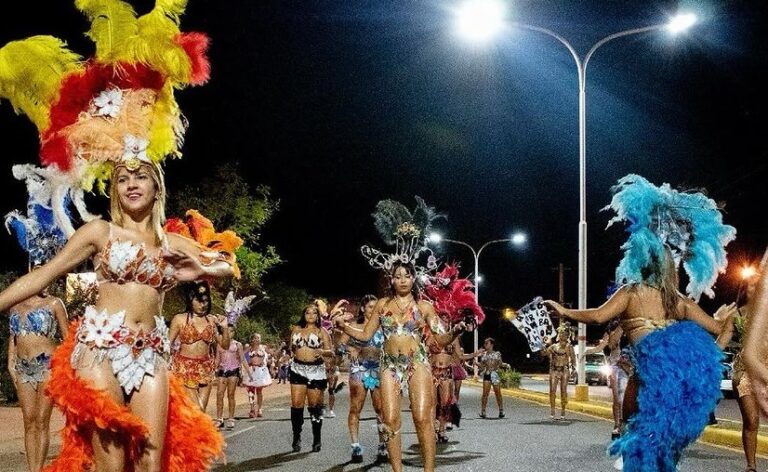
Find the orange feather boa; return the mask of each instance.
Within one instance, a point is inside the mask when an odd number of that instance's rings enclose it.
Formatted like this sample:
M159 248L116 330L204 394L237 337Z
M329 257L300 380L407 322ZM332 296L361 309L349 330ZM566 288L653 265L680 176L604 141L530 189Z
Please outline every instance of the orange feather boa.
M43 472L78 472L94 469L90 432L94 429L112 431L123 438L126 454L126 471L133 471L133 464L140 457L147 442L148 428L142 419L132 414L128 406L119 404L103 391L96 388L86 380L79 378L69 362L76 343L75 335L78 326L76 322L70 326L68 337L54 353L51 362L51 375L46 392L64 414L66 422L62 432L62 447L59 456ZM171 472L200 471L208 470L215 458L221 456L224 442L222 436L214 427L211 421L186 395L181 381L169 372L169 395L167 427L163 449L163 471Z

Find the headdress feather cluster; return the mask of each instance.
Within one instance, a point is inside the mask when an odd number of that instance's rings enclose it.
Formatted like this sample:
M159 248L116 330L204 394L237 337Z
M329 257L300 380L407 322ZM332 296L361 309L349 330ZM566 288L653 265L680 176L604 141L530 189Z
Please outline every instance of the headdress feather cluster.
M665 249L670 251L677 265L682 265L688 276L689 282L686 288L686 294L697 301L703 293L713 298L713 287L719 274L725 271L727 264L725 246L736 238L736 228L723 224L720 208L716 202L700 192L684 192L672 189L668 183L657 187L641 176L630 174L620 179L612 189L613 197L610 204L604 210L612 210L617 214L608 222L608 227L617 222L628 222L629 239L622 247L625 253L616 271L616 281L620 283L657 282L647 270L664 259Z
M186 125L174 97L174 90L190 85L200 85L208 80L210 69L205 53L209 39L201 33L181 33L179 22L188 0L156 0L154 9L139 17L129 4L120 0L76 0L75 5L92 23L87 35L97 45L94 57L85 60L67 48L63 40L50 36L36 36L8 43L0 49L0 99L8 99L16 112L26 114L38 129L40 137L40 158L43 165L66 176L65 180L73 188L91 191L95 188L103 192L115 163L135 168L143 162L158 165L168 156L179 157ZM76 192L73 199L79 212L83 210L82 195ZM81 214L82 219L87 220L89 215Z
M391 269L395 262L409 263L414 264L419 272L436 269L438 263L431 250L427 247L426 239L435 220L445 215L439 214L420 197L415 196L417 204L412 213L403 203L389 199L378 202L373 216L375 226L385 244L393 247L391 252L381 251L366 245L361 248L361 252L371 266L387 271ZM426 255L426 260L423 267L418 261Z
M433 276L425 287L424 294L433 304L436 312L445 322L456 323L463 321L467 310L471 313L477 324L481 324L485 318L484 312L477 302L473 290L474 286L468 279L460 278L457 264L445 264L443 268Z

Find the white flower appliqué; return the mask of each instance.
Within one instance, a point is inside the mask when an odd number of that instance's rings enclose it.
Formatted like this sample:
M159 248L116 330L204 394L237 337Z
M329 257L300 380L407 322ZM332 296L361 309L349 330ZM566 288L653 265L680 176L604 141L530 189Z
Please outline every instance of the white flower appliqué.
M101 93L92 100L93 110L92 114L95 116L108 116L114 119L119 114L123 101L123 91L117 88L111 88L101 92Z

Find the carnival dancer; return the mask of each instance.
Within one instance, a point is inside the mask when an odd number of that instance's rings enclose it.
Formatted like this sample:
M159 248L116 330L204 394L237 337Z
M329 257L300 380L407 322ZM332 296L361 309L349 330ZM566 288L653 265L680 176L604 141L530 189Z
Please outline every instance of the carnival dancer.
M757 437L760 424L760 410L751 377L750 373L746 371L744 359L744 350L737 354L733 364L733 386L738 396L737 399L742 418L742 442L747 464L746 472L757 472L756 462ZM746 304L738 309L743 320L744 334L752 332L754 301L755 291L758 279L757 275L746 281ZM768 364L768 337L763 337L760 347L761 364Z
M207 80L209 68L204 54L207 42L205 35L180 33L178 23L184 5L160 2L148 13L138 17L128 3L116 0L75 2L93 23L88 36L96 42L96 56L87 62L65 48L62 41L46 35L6 44L0 51L0 95L29 116L41 132L41 159L51 177L54 215L70 237L65 247L47 264L17 280L0 294L0 312L38 293L67 272L93 257L99 281L99 295L95 305L87 308L81 323L70 328L66 341L53 353L47 394L66 415L60 455L45 471L117 470L204 471L221 451L222 439L209 420L185 395L181 383L168 373L164 358L169 348L167 328L161 316L164 293L179 281L232 276L233 267L218 254L210 254L193 241L163 232L166 191L160 163L168 155L177 155L185 126L172 90L188 85L202 84ZM93 218L86 210L82 193L93 188L105 189L109 183L111 223ZM82 218L91 221L74 231L66 213L70 200Z
M263 416L262 406L263 404L263 388L272 384L272 378L267 367L271 357L268 352L261 343L261 335L258 333L253 333L251 340L250 347L245 356L250 374L250 379L244 380L243 384L246 388L248 395L250 407L249 416L251 418Z
M215 362L217 367L216 374L217 380L216 417L215 424L228 430L232 430L235 425L234 413L236 404L235 399L235 391L241 374L245 382L254 380L245 359L242 344L234 339L234 328L230 326L226 328L229 332L229 336L232 341L227 349L217 344ZM228 402L228 417L226 421L223 420L224 396L226 391Z
M495 350L495 338L488 337L484 340L483 349L479 356L479 374L483 381L483 387L481 399L481 407L480 418L486 418L486 409L488 398L491 388L493 389L499 411L498 418L504 418L503 398L501 392L501 380L498 371L502 366L503 363L500 351Z
M200 406L202 411L206 411L217 365L215 359L215 355L219 346L229 347L231 340L229 330L221 328L226 320L210 313L212 304L210 287L207 281L199 281L186 285L185 292L186 312L175 315L171 321L169 335L171 345L179 341L179 348L171 357L170 370L181 379L191 400Z
M334 355L331 339L327 331L321 327L321 315L327 312L327 306L323 301L317 300L304 308L298 324L292 328L290 340L293 358L290 368L291 412L291 420L293 435L292 448L295 453L301 450L301 436L304 420L304 404L308 405L313 436L312 452L319 452L321 448L321 435L323 419L322 403L323 399L323 393L327 387L327 379L324 357ZM345 301L341 300L334 309L338 309Z
M470 331L485 319L485 314L476 302L472 283L467 279L459 278L458 266L454 264L446 264L443 269L430 278L424 292L425 297L433 303L436 312L444 324L449 327L464 321ZM448 443L446 431L448 424L460 425L461 413L455 397L454 374L454 366L459 362L477 357L483 353L479 352L469 355L464 355L458 337L447 345L431 351L430 360L435 385L437 402L436 413L437 424L436 433L438 443Z
M377 425L381 425L380 360L384 338L382 333L379 329L367 342L360 341L346 334L341 336L337 345L337 353L346 354L350 359L349 372L349 380L350 402L348 420L348 425L351 441L351 463L359 463L363 461L363 447L359 440L359 428L360 414L364 405L367 392L370 392L371 400L376 417ZM362 330L373 312L377 299L374 295L366 295L361 300L355 320L351 325L355 329ZM380 430L376 463L388 461L386 443Z
M431 254L425 242L431 223L438 215L417 196L417 209L412 213L400 203L391 200L379 201L374 217L377 228L387 244L396 247L392 255L367 246L362 247L363 255L367 257L371 265L385 270L389 278L392 294L378 301L370 318L362 330L356 329L346 322L340 312L334 312L337 325L348 335L362 341L369 341L381 327L384 338L381 360L382 428L387 442L390 464L395 472L402 471L401 439L400 396L407 391L425 470L430 472L435 470L434 395L434 387L428 356L430 349L451 343L465 328L464 322L455 325L451 332L446 332L430 302L420 299L416 283L418 278L437 266L432 255L427 258L427 267L416 267L415 263L421 254Z
M48 451L50 435L49 426L53 404L45 392L50 374L50 360L61 334L64 338L67 333L67 312L61 300L48 294L46 289L39 293L11 307L9 323L11 337L8 346L8 371L16 389L24 425L24 444L28 471L39 472L43 467ZM25 175L25 166L14 166L14 174L17 178L26 180L30 195L25 216L16 211L6 215L6 227L14 232L21 247L27 253L30 269L35 270L54 256L64 244L66 239L62 231L54 222L49 199L38 190L37 184L46 185L33 175Z
M606 358L611 370L608 379L608 385L611 391L612 401L612 411L614 422L614 428L611 434L611 440L620 437L623 425L622 404L628 381L634 370L629 351L623 349L621 343L623 332L618 319L614 319L609 323L605 333L600 342L592 348L586 350L585 354L608 351Z
M633 348L636 370L627 387L624 404L634 406L634 415L628 416L624 434L610 445L610 454L621 454L625 471L675 471L684 449L697 438L706 425L720 395L722 348L732 337L734 305L722 306L712 319L693 301L703 293L713 296L711 287L727 263L724 246L735 237L735 229L722 223L722 217L715 202L700 193L684 193L673 190L666 184L658 188L640 176L630 175L619 180L610 207L618 214L610 221L631 221L629 241L622 247L627 251L617 270L616 281L624 284L601 308L582 310L568 309L553 301L545 303L559 314L579 322L603 324L617 317ZM677 262L682 262L689 278L686 297L678 293ZM717 345L707 331L718 336Z
M549 394L551 419L555 419L564 420L568 398L567 387L569 378L576 365L576 358L574 350L570 340L570 327L565 323L560 324L555 341L549 340L548 344L541 353L550 359L549 374ZM561 413L558 419L555 415L555 408L558 385L560 387Z

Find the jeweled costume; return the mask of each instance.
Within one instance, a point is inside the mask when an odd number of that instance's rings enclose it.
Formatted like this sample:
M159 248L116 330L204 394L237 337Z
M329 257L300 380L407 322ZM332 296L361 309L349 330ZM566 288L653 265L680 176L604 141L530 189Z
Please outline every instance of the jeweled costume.
M485 314L476 301L472 283L467 279L459 278L458 266L454 264L447 264L431 278L425 289L424 294L433 304L436 312L445 326L451 326L457 323L464 322L476 326L484 322ZM430 346L431 355L430 359L433 377L438 393L437 398L439 403L436 409L437 418L443 420L438 436L438 440L443 442L447 440L442 429L446 420L459 426L461 415L454 394L453 382L456 378L455 373L457 369L465 374L456 380L461 380L467 376L461 364L463 362L452 343L444 347L432 342ZM440 388L449 388L440 384L446 381L450 383L450 391L440 395Z
M96 45L94 57L86 60L66 48L64 42L52 36L37 36L9 43L0 49L0 98L8 99L16 111L25 113L38 128L40 139L40 159L45 168L24 167L23 172L42 181L54 219L67 236L75 232L68 213L74 208L84 222L95 218L85 209L84 192L96 189L103 193L117 162L134 171L144 164L158 167L167 156L178 157L186 126L174 97L174 89L206 83L210 73L205 53L209 39L201 33L181 33L178 22L186 6L186 0L157 0L153 10L139 17L128 3L118 0L76 0L75 5L92 22L88 35ZM93 469L91 436L94 430L106 430L115 434L125 446L129 471L146 446L149 431L143 420L87 380L79 377L73 366L100 361L109 362L125 394L131 394L165 360L168 350L167 329L158 312L153 329L136 331L124 324L124 312L110 313L89 306L81 323L73 323L66 340L53 355L47 392L66 418L60 455L45 471L80 471ZM214 458L222 452L223 440L210 421L185 395L179 380L169 374L168 424L163 450L162 471L206 470ZM150 249L137 242L113 237L112 233L98 258L101 284L141 283L163 292L174 285L171 268L160 258L158 249Z
M642 336L632 347L639 386L637 397L637 412L628 420L624 434L610 445L609 452L623 456L623 470L629 472L675 472L684 449L701 434L721 395L719 386L722 375L722 352L705 330L693 322L672 320L666 313L663 322L642 317L621 320L623 331L636 339ZM629 175L618 181L610 207L618 214L609 222L629 221L629 240L624 245L625 255L617 269L616 278L618 283L657 286L660 282L647 268L664 260L665 251L670 251L678 264L682 263L689 277L686 293L697 300L702 293L713 296L712 286L727 264L724 247L735 238L735 228L722 224L722 216L715 202L700 193L683 193L670 188L667 183L658 188L640 176Z

